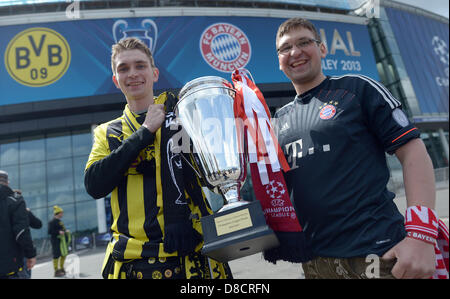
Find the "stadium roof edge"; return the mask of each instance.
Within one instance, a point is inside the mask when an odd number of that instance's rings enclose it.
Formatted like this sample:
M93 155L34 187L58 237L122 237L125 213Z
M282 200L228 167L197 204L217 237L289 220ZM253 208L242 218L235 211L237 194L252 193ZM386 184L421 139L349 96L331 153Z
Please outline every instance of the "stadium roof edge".
M4 16L0 16L0 26L24 24L42 23L94 19L119 18L144 17L190 16L230 16L253 17L287 18L296 17L301 17L313 20L331 21L349 23L360 24L364 25L368 23L368 19L364 17L329 13L276 9L253 8L207 7L160 7L146 8L140 7L138 8L126 8L93 10L80 10L79 18L75 19L68 17L65 12L38 13L18 15Z
M412 13L422 15L426 17L434 19L448 24L449 23L449 19L445 17L424 9L406 3L389 0L382 0L380 4L385 7L389 7L403 10Z

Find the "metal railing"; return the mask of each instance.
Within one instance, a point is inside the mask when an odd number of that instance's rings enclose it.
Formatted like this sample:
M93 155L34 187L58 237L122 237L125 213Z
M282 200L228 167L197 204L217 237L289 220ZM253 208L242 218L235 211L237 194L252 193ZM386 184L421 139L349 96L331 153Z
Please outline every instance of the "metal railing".
M76 234L72 234L71 243L69 246L69 252L72 253L80 252L80 251L88 249L95 249L98 247L105 247L109 241L111 237L109 233L97 233L85 234L81 235L74 233ZM34 245L37 251L37 256L39 259L44 258L48 258L52 256L52 250L50 238L43 238L41 239L33 240Z

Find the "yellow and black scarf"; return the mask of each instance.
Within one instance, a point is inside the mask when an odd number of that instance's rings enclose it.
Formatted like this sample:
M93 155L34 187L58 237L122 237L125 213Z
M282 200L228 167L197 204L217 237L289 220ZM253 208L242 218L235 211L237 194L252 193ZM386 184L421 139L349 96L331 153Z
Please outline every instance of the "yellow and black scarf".
M171 253L177 251L179 255L186 255L194 252L196 247L202 240L201 234L193 228L192 221L192 217L199 217L192 214L187 202L191 200L195 206L199 207L201 215L209 215L204 198L205 199L195 176L190 169L184 165L180 155L182 153L174 153L172 150L174 146L174 140L171 138L181 130L173 124L174 116L173 109L177 101L174 95L170 93L165 93L154 100L156 104L164 104L166 112L166 118L161 127L155 134L154 157L141 159L136 166L136 171L148 176L153 176L156 180L157 198L163 202L164 225L164 252ZM145 118L145 114L137 115L131 112L127 107L124 111L123 117L127 126L128 126L132 133L139 129Z

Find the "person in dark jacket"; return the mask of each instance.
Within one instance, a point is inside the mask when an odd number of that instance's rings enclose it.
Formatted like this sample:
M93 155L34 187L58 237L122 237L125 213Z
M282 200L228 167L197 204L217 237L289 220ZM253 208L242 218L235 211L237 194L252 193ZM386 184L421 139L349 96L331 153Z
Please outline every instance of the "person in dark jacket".
M29 223L29 227L34 229L38 229L42 228L42 221L32 213L30 209L27 207L26 209L28 217ZM30 279L31 277L31 269L26 268L28 267L23 267L22 271L20 271L18 275L22 278L26 279ZM18 189L14 189L15 195L20 197L23 199L22 191ZM24 258L24 264L26 264L26 258Z
M29 221L25 201L9 187L8 173L0 170L0 235L1 239L0 246L0 278L8 279L13 278L20 278L18 274L20 270L24 267L23 258L26 257L26 268L32 269L36 262L36 250L33 244L29 227Z
M32 213L30 209L27 206L26 210L28 215L29 224L30 228L37 229L43 228L42 227L42 221ZM23 199L22 191L18 189L14 189L13 191L15 192L17 196L21 197Z

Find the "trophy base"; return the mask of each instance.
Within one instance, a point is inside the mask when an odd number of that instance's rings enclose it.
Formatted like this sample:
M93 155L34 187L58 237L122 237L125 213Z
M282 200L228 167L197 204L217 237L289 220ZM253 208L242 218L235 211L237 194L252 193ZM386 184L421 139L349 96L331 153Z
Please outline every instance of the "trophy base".
M230 203L225 204L224 206L217 211L217 213L224 212L228 210L237 208L241 206L249 204L251 202L245 201L240 201L242 200L238 201L237 201Z
M204 245L202 249L202 254L220 262L226 262L253 254L278 246L279 242L273 231L267 226L263 212L259 201L254 201L228 210L204 217L201 220L204 238Z

